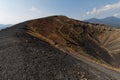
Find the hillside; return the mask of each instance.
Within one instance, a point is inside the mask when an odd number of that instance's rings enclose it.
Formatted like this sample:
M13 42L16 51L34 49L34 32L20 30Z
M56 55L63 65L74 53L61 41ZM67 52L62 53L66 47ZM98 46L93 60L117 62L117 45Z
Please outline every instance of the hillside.
M0 79L3 80L118 80L120 79L119 74L120 76L120 73L114 71L106 68L90 61L88 60L91 60L100 63L113 66L115 67L119 67L119 42L119 37L117 37L119 33L119 29L110 28L104 25L95 24L87 23L72 19L69 18L64 16L52 16L44 18L28 21L23 23L17 24L9 28L1 30L0 33ZM80 58L81 55L85 57L87 59L81 58Z
M120 51L119 48L120 48L119 43L119 33L120 33L119 29L116 29L108 27L105 25L95 24L87 23L71 19L64 16L52 16L54 17L50 17L41 19L34 20L30 22L27 26L28 28L28 32L29 34L38 38L46 41L47 42L48 42L59 49L65 52L70 53L74 55L78 54L88 57L93 60L95 60L102 63L109 64L113 66L118 67L120 66L120 61L118 61L119 57L118 56L120 55L119 52Z
M85 22L89 22L94 23L104 24L114 27L120 27L120 18L115 17L111 16L113 17L107 17L103 19L99 19L93 18L86 20L85 21Z

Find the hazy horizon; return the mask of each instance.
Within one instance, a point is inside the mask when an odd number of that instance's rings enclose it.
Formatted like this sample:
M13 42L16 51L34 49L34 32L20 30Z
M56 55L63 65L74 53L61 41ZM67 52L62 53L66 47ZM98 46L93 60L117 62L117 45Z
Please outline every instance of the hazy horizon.
M37 1L31 0L30 1L24 0L11 0L9 3L8 0L0 0L0 18L0 24L14 24L28 20L33 19L49 16L54 15L64 15L75 19L82 20L92 18L104 18L110 16L120 17L120 10L119 12L120 6L120 0L108 0L110 1L100 0L99 1L93 0L90 1L86 0L75 0L77 1L69 0L51 0L53 1L47 0L35 0Z

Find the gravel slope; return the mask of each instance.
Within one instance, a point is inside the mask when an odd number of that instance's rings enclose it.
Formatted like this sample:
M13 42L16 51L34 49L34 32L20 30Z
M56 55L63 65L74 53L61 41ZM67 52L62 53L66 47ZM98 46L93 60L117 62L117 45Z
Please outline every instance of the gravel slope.
M43 41L37 39L25 33L25 23L21 23L23 24L14 25L16 26L0 31L0 80L117 80L110 77L112 76L101 71L95 67L90 67L95 65L89 65L89 63L85 63L80 60L78 60L65 53L62 52L56 49L47 43Z

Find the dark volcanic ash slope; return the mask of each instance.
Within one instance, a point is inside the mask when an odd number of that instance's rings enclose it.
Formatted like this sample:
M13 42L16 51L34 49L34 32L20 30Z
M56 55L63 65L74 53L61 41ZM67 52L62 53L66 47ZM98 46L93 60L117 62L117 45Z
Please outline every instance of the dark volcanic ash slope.
M104 73L80 61L52 46L48 43L42 40L44 40L44 39L49 42L51 41L45 39L47 38L42 37L36 33L36 34L33 32L30 32L34 29L30 29L30 27L28 31L29 24L31 24L31 22L35 23L36 21L35 19L35 22L33 21L21 23L14 26L10 28L5 29L1 31L0 32L0 80L116 80L111 77L111 76ZM48 32L52 30L49 30L54 28L48 28L51 26L48 26L52 18L58 18L56 17L50 17L50 21L47 21L48 25L46 23L46 29L40 26L39 27L37 23L35 27L44 29L46 30L41 30L43 31L48 30L43 34L45 34L49 35L46 32L49 31ZM59 45L58 39L54 44L59 46ZM36 22L41 24L42 20L43 19L41 19ZM34 38L35 34L38 38ZM64 19L64 17L59 17L62 19ZM45 20L48 19L49 19L49 18L45 18ZM67 41L66 39L62 39ZM54 24L54 22L51 23ZM33 33L34 33L34 35L33 37ZM44 24L45 26L45 23L43 23Z

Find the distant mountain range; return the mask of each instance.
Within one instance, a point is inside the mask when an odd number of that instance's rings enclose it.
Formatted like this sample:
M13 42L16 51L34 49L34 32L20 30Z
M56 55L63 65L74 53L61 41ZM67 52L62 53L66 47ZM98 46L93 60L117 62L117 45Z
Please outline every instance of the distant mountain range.
M96 23L105 24L109 26L118 27L120 27L120 18L115 17L111 16L113 17L108 17L101 19L93 18L86 20L83 21L87 22Z
M3 24L0 24L0 29L3 29L7 27L11 26L11 24L5 24L7 25Z

